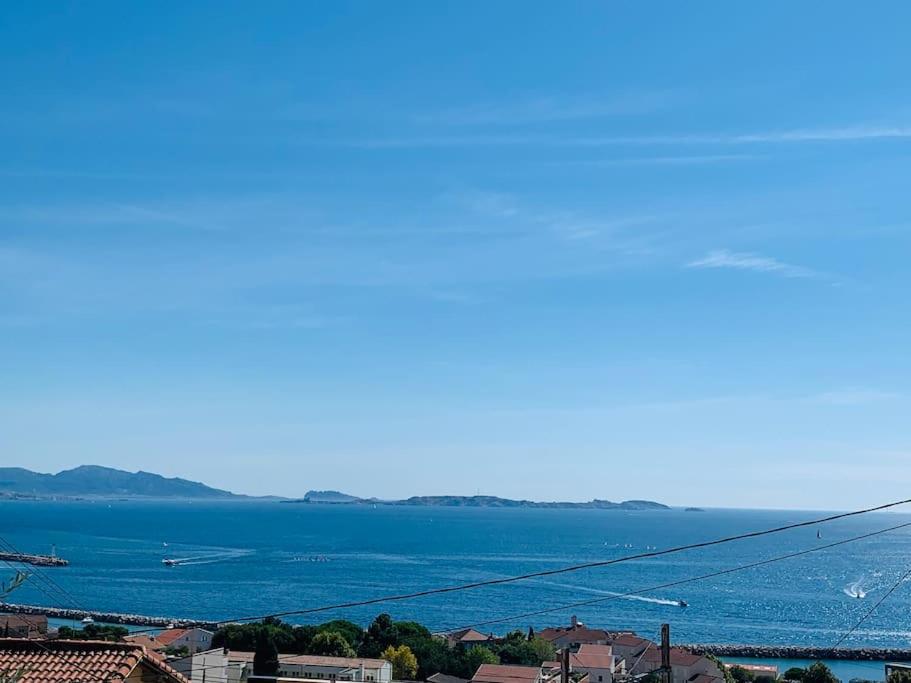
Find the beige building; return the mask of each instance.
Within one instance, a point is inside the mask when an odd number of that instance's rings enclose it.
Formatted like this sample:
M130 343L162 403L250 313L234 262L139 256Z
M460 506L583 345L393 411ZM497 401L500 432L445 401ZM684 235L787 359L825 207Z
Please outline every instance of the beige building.
M392 666L388 661L376 659L329 657L309 655L286 655L279 655L279 665L278 676L284 678L308 679L318 681L350 681L360 683L392 683ZM221 680L230 683L243 683L253 675L253 666L254 652L229 651L226 656L228 661L226 676Z

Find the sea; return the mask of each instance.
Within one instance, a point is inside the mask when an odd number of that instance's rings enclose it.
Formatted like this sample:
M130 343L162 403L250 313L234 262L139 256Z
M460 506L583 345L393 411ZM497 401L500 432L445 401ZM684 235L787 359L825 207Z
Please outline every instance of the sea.
M789 524L824 516L813 511L685 510L636 511L573 509L424 507L279 503L275 501L214 502L190 501L0 501L0 536L25 553L55 553L71 562L68 567L39 569L60 591L32 579L17 589L10 602L210 620L228 620L364 600L593 562ZM670 623L673 642L832 646L894 585L911 563L911 528L770 564L664 589L654 587L815 547L911 521L911 514L874 513L818 526L799 529L656 558L413 599L286 617L291 622L314 623L342 617L366 625L380 612L418 621L437 632L485 622L480 630L494 633L564 624L574 615L589 625L657 637L661 623ZM911 647L911 587L901 585L843 645L847 647ZM867 679L882 679L881 666L867 664ZM178 566L163 565L164 558L182 560Z

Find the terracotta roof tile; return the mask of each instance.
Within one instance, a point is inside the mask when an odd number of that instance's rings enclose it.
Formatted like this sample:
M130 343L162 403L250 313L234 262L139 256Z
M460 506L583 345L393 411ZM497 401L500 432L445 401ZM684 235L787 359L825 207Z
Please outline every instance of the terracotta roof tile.
M472 683L532 683L540 678L541 674L541 669L537 667L519 666L488 664L481 664L472 679Z
M167 646L176 640L180 638L189 632L189 629L177 628L163 630L154 637L162 646Z
M148 654L145 648L131 644L96 641L81 641L5 639L0 638L0 670L11 670L24 669L19 683L58 683L65 681L72 683L93 683L104 680L124 680L139 666L147 667L157 673L166 675L168 683L187 683L186 679L174 669Z

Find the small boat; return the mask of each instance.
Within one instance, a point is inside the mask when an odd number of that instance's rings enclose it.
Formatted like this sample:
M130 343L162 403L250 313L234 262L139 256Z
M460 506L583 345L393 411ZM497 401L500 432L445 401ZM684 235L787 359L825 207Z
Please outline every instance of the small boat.
M688 606L688 602L684 600L680 599L682 600L678 600L678 606L682 608L687 608Z
M166 566L172 567L175 566L179 565L181 561L177 559L173 559L165 558L166 559L162 559L162 563Z
M81 623L85 625L94 623L94 619L90 616L87 616L81 620Z
M817 539L821 539L822 538L820 530L817 530Z

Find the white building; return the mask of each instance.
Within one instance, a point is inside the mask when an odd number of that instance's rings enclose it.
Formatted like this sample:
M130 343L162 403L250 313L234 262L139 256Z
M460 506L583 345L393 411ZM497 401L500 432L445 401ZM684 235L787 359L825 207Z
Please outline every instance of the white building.
M162 631L154 636L154 640L162 647L176 650L185 646L190 654L209 650L212 648L213 632L200 628L174 628Z
M329 657L309 655L279 655L278 677L315 680L320 681L350 681L360 683L392 683L392 666L388 661L375 659ZM244 683L253 673L254 652L229 651L227 655L228 667L225 680L229 683Z
M210 650L196 653L188 657L174 659L170 661L171 666L181 673L194 683L227 683L228 659L225 649L217 648Z
M612 647L608 645L581 644L578 651L570 654L570 666L573 673L578 672L587 673L591 683L612 683L614 674L621 671L620 663L612 651Z

